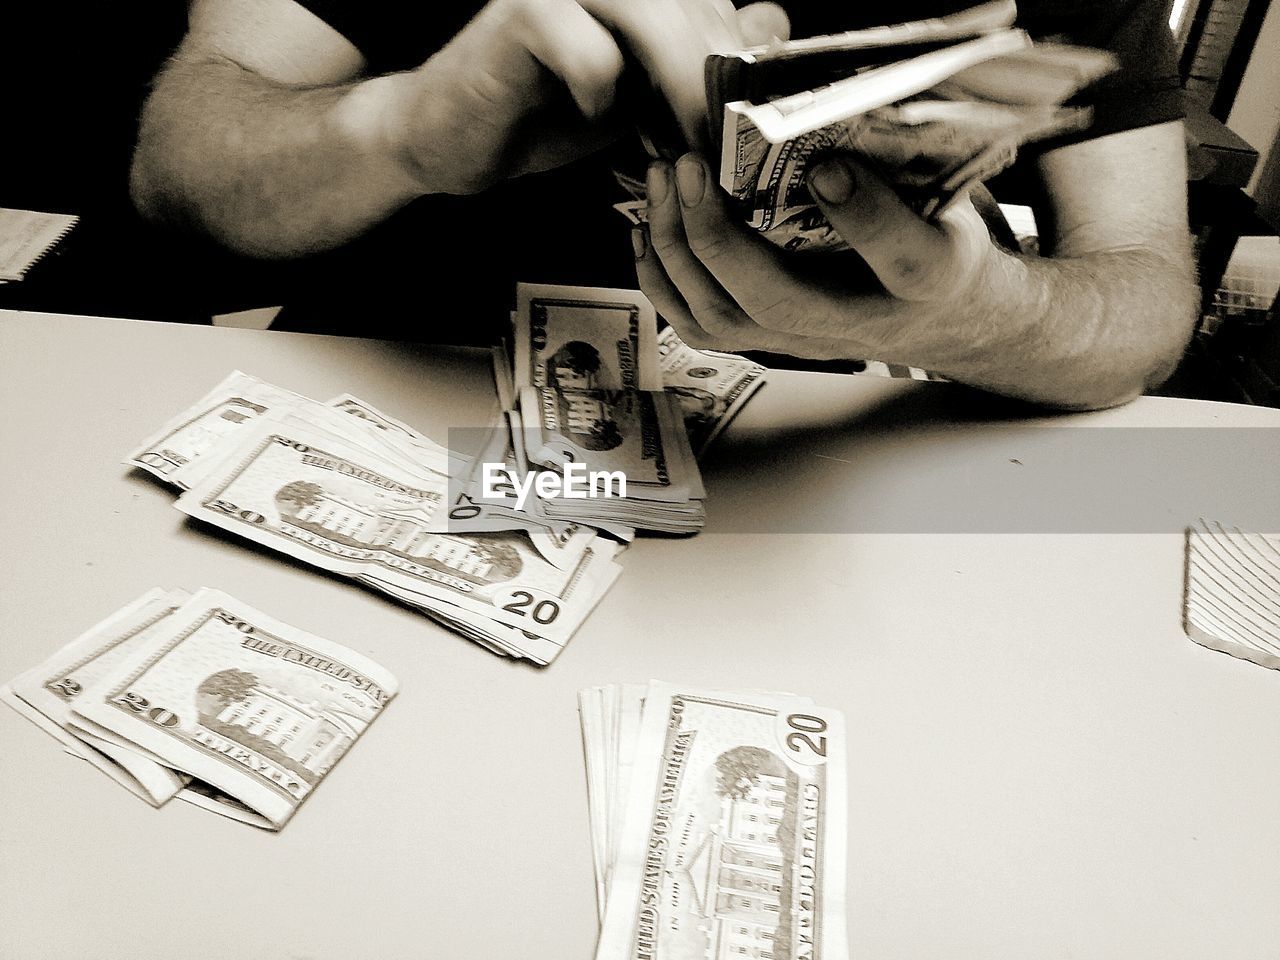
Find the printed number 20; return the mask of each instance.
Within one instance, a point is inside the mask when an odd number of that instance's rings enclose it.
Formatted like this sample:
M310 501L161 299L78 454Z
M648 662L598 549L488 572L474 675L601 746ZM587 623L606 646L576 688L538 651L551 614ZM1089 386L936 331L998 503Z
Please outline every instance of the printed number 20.
M503 610L521 615L529 615L536 623L544 625L554 622L558 617L560 610L559 606L554 600L544 599L534 604L534 596L527 591L518 590L513 592L511 602L503 606ZM527 609L533 604L531 612Z
M799 744L803 743L817 755L826 758L827 738L821 735L827 728L827 723L821 718L804 714L792 714L787 716L787 723L791 730L786 736L785 741L788 747L798 752L802 751Z

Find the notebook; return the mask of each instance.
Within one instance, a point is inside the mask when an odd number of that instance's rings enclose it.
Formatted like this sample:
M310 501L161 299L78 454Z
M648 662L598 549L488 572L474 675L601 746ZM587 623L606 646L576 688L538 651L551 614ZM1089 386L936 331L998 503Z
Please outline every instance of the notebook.
M22 280L30 268L55 246L78 223L78 216L46 213L0 207L0 282Z

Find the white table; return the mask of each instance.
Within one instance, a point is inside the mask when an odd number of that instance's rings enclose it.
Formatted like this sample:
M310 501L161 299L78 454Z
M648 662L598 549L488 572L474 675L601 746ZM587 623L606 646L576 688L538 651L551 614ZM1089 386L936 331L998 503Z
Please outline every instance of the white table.
M1181 524L1240 503L1179 500L1201 470L1189 429L1182 473L1165 465L1145 476L1094 471L1117 497L1136 487L1168 532L1047 532L913 532L909 520L966 476L1002 497L1061 498L1050 439L1081 433L1029 433L1008 414L950 386L780 373L750 405L707 470L709 530L691 539L642 539L624 556L624 576L550 669L506 662L377 595L272 556L185 520L168 490L118 463L135 442L235 367L319 399L348 389L442 438L448 426L480 426L494 399L480 353L275 333L56 316L0 314L3 492L0 675L9 679L148 586L217 586L283 620L367 652L400 677L401 695L278 836L175 803L153 811L13 713L0 709L0 956L19 958L448 958L567 960L591 957L597 928L575 692L582 686L655 677L706 685L797 690L846 711L850 737L849 926L854 958L1121 958L1275 960L1280 954L1280 674L1194 646L1180 631ZM1055 420L1050 428L1255 428L1257 439L1236 464L1210 464L1223 477L1276 466L1280 411L1145 398L1117 411Z

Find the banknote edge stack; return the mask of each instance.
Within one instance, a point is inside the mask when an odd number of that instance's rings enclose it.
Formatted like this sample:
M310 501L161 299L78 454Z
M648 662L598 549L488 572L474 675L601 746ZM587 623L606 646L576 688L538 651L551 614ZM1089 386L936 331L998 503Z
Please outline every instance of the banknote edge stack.
M1021 146L1079 132L1092 121L1091 108L1071 99L1118 66L1109 52L1032 39L1014 24L1018 12L1014 0L994 0L944 17L767 44L708 56L704 66L708 121L720 184L738 208L741 220L789 252L839 252L848 244L827 222L807 191L809 165L834 153L850 153L897 188L905 201L924 217L935 221L979 184L1012 164ZM631 222L643 221L643 185L637 176L618 176L633 198L614 205Z
M663 949L664 931L680 929L679 937L739 938L748 955L844 960L847 955L846 892L847 798L843 715L791 694L712 691L657 682L585 688L579 693L598 910L602 927L595 960L678 955ZM723 751L712 769L696 768L699 729L686 719L700 707L751 717L759 727L786 720L787 724L754 736L764 744ZM723 898L741 882L760 892L760 901L749 911ZM713 807L719 797L718 822L708 826L706 820L708 792ZM781 910L775 925L762 920L761 909ZM791 942L774 949L773 936L786 935ZM703 954L686 943L680 956ZM706 742L717 745L716 730L705 732ZM791 762L803 755L808 765Z

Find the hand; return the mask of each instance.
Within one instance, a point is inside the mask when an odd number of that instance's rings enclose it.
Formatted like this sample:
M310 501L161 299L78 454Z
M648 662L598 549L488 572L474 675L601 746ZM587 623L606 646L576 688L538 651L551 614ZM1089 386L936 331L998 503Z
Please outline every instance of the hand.
M493 0L450 43L417 70L388 77L388 98L381 123L382 137L413 179L429 191L465 194L480 191L503 179L553 168L601 147L619 132L609 117L623 65L622 46L632 50L671 103L688 136L706 124L702 64L709 51L765 41L788 30L785 15L772 3L759 3L736 12L725 0Z
M857 263L847 253L806 259L787 254L731 217L726 199L702 157L688 153L673 167L659 160L650 167L648 182L648 235L636 234L637 270L641 286L659 311L692 347L728 350L754 349L816 359L874 359L935 368L939 358L984 349L984 343L956 343L971 332L964 320L988 302L995 280L1020 267L1017 260L994 245L981 218L967 200L955 205L934 224L919 218L884 181L849 157L831 158L811 171L809 188L827 218L872 271L877 283L867 290Z

